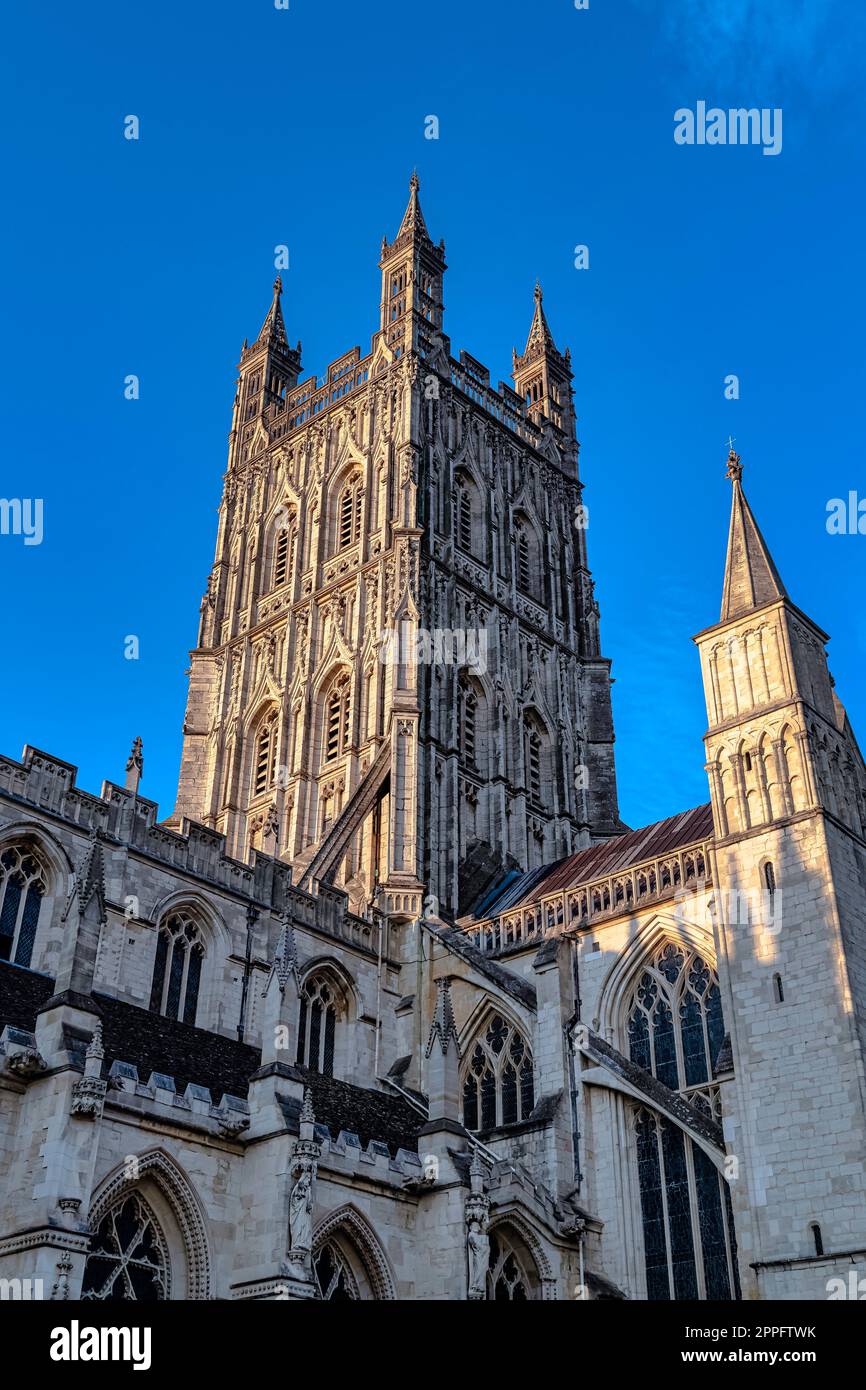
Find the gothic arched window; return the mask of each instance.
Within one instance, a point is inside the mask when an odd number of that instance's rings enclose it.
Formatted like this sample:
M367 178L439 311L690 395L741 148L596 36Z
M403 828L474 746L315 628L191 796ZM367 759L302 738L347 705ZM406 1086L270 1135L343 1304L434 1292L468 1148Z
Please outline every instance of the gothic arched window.
M333 1241L326 1241L313 1255L313 1271L320 1299L330 1301L356 1301L361 1297L348 1260L339 1245Z
M523 725L524 745L524 764L526 789L530 803L540 808L543 803L542 793L544 778L544 752L545 730L539 718L530 710L524 717Z
M274 550L271 588L278 588L293 576L297 539L297 527L293 518L289 522L282 525L278 532Z
M298 1022L297 1063L325 1076L333 1076L337 1021L343 1014L342 1002L337 988L328 974L314 974L305 981L301 992Z
M470 681L462 679L459 688L458 723L459 751L461 761L467 766L473 768L479 767L480 745L478 715L478 693Z
M500 1015L494 1013L470 1050L463 1078L463 1123L468 1130L486 1130L527 1120L534 1106L534 1075L531 1049L516 1027Z
M102 1217L91 1241L91 1249L85 1265L81 1295L81 1299L112 1302L165 1300L168 1296L168 1259L165 1239L150 1208L136 1192L123 1197Z
M47 888L45 874L39 861L27 844L10 845L0 853L0 958L21 966L30 967L42 900Z
M467 488L463 486L458 492L458 542L461 548L468 552L472 551L472 502Z
M351 709L349 676L344 674L337 677L331 686L325 699L324 711L322 747L322 763L326 764L332 761L348 748L350 741L350 713Z
M490 1257L487 1278L487 1301L529 1301L532 1297L532 1283L524 1262L504 1231L498 1229L490 1237Z
M456 478L456 506L455 525L456 541L459 548L468 554L479 556L483 553L481 529L482 511L479 490L472 478L461 471Z
M538 599L540 590L540 567L538 542L535 531L527 517L520 516L515 519L514 533L515 543L515 577L518 590L530 597Z
M345 549L359 539L360 534L363 493L363 485L359 477L353 477L346 483L339 497L337 512L337 550Z
M724 1037L720 990L716 973L697 953L682 945L669 942L659 949L637 983L629 1013L628 1030L630 1058L674 1091L707 1084L713 1081L713 1066Z
M260 722L255 738L255 748L253 774L253 796L264 795L273 785L275 773L277 744L277 716L275 711Z
M172 913L160 924L150 999L150 1010L191 1025L195 1025L204 955L204 945L199 925L195 918L184 910Z

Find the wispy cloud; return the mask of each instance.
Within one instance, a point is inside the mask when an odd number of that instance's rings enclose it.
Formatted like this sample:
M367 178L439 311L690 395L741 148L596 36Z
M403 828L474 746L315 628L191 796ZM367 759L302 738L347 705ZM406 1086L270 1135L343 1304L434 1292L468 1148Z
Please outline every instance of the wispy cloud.
M669 0L660 6L657 0L631 0L634 5L660 18L660 36L668 50L684 67L705 77L770 88L802 87L820 96L859 82L866 38L866 7L848 0L743 0Z

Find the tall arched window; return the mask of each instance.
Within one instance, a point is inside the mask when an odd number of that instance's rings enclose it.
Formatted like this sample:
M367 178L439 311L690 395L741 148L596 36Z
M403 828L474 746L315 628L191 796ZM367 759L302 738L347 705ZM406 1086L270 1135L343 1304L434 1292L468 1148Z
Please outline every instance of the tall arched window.
M0 853L0 960L7 960L21 966L30 967L42 900L47 886L44 871L40 862L27 843L10 846Z
M165 1238L150 1207L137 1192L121 1197L101 1219L91 1241L91 1249L85 1265L81 1295L82 1300L114 1302L139 1301L162 1301L168 1297L168 1254Z
M271 789L274 782L276 763L278 720L275 711L260 721L256 734L252 786L254 796L263 795Z
M355 476L347 481L339 497L337 512L337 550L344 549L356 542L360 536L363 489L363 484L359 476Z
M642 1105L632 1112L643 1229L648 1299L728 1299L739 1298L733 1216L728 1186L715 1164L675 1123ZM681 943L668 942L659 947L637 982L629 1007L628 1034L630 1059L719 1123L718 1087L713 1084L713 1064L723 1043L724 1031L719 984L715 971L696 951Z
M498 1014L493 1014L469 1053L463 1079L463 1123L468 1130L486 1130L527 1120L534 1106L534 1079L532 1053L529 1045L515 1026Z
M337 988L329 975L319 973L311 976L304 983L301 993L298 1023L297 1063L325 1076L333 1076L337 1021L343 1016L343 1003Z
M518 516L515 521L514 528L515 558L515 572L516 584L519 591L535 599L539 598L541 585L539 548L535 530L526 516Z
M325 698L324 706L322 748L322 763L326 764L334 760L349 747L351 702L350 697L350 680L348 674L340 674L332 683Z
M460 759L468 767L476 769L479 765L479 755L478 696L475 688L469 680L461 679L459 689L458 724L459 746Z
M458 496L458 543L462 549L468 552L472 552L472 502L468 489L464 486L459 489Z
M538 807L543 806L544 772L544 749L545 731L540 719L533 711L529 711L524 716L523 725L524 747L524 766L526 790L531 804Z
M274 551L271 588L278 588L293 576L297 539L297 526L293 518L282 526L277 535Z
M175 911L160 923L149 1010L191 1025L195 1025L204 955L204 944L198 921L186 911Z
M484 551L482 520L483 514L479 490L474 480L467 474L461 470L455 478L455 537L458 547L467 554L482 558Z

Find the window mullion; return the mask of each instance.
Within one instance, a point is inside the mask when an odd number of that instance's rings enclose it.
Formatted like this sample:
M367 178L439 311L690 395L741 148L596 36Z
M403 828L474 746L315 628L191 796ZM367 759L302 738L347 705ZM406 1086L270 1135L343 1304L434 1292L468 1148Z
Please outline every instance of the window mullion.
M703 1253L703 1239L700 1223L700 1218L694 1169L692 1142L684 1135L684 1147L693 1237L694 1258L699 1300L707 1300Z
M661 1182L660 1184L664 1219L664 1234L668 1276L669 1293L670 1301L676 1301L676 1293L673 1272L670 1227L670 1216L667 1197L667 1177L665 1165L661 1129L661 1118L657 1112L651 1112L653 1116Z
M170 984L174 953L176 942L175 938L172 934L168 939L168 949L166 955L165 974L163 983L162 994L160 1005L160 1013L166 1015L168 991Z

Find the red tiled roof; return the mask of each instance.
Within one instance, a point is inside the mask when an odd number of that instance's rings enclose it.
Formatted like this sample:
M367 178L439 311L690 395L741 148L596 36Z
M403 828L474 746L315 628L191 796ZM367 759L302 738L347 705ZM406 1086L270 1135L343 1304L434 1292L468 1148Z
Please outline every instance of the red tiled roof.
M712 806L708 803L600 843L519 877L510 883L500 897L487 899L482 914L486 918L558 891L568 890L617 872L640 862L662 856L713 836Z

